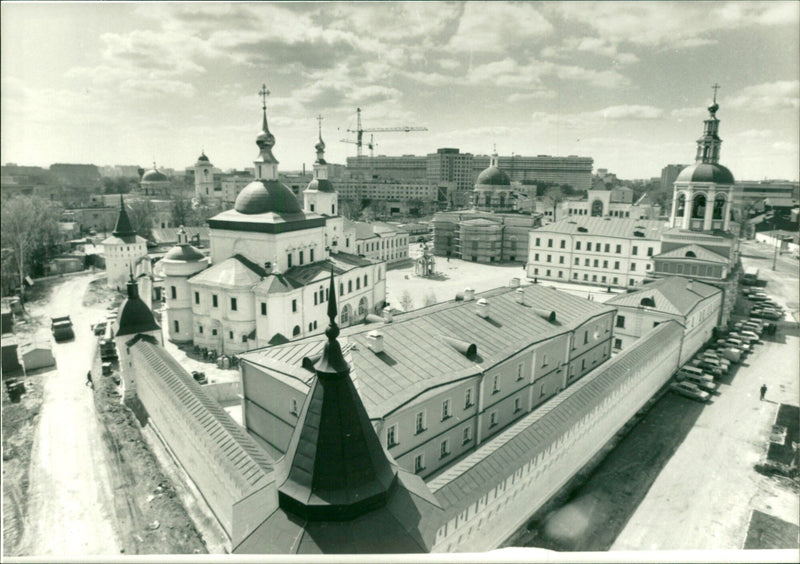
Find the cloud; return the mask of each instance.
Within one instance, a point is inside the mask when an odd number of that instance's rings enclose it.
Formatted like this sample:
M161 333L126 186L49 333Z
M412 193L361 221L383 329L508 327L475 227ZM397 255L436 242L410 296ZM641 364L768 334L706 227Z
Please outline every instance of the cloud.
M357 30L361 33L376 39L392 42L412 39L428 41L446 32L447 28L455 25L462 11L461 5L453 3L435 2L394 2L390 3L333 3L320 5L318 21L328 29L333 29L350 31Z
M641 105L619 105L606 108L593 113L601 117L605 120L649 120L662 119L664 112L662 109L651 106Z
M630 83L628 79L615 70L595 70L573 65L564 65L546 61L538 61L532 60L523 65L510 57L500 60L472 67L467 74L466 79L470 84L488 86L521 87L534 87L542 89L542 78L546 76L554 76L562 80L570 80L588 83L593 86L605 88L613 88L626 86Z
M689 119L695 119L702 118L707 115L707 111L705 108L698 106L691 106L693 107L678 108L670 111L670 116L678 120Z
M724 99L721 103L732 108L749 110L762 113L786 110L797 110L800 105L800 81L779 81L749 86L744 88L728 99Z
M550 99L555 98L556 94L554 91L546 90L536 90L534 91L518 92L510 94L506 99L510 103L520 102L533 100Z
M461 52L504 53L510 50L523 51L532 43L536 42L552 33L554 27L540 12L534 3L522 2L466 2L456 33L449 40L448 48Z

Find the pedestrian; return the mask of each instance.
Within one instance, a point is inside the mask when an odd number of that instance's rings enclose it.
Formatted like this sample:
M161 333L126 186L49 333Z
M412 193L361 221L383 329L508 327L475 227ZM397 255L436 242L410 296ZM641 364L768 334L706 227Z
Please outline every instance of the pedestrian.
M90 369L87 373L87 380L85 384L87 386L89 386L93 388L93 383L91 374L91 370Z
M765 395L767 391L767 386L764 384L763 383L760 389L760 399L763 401L765 397Z

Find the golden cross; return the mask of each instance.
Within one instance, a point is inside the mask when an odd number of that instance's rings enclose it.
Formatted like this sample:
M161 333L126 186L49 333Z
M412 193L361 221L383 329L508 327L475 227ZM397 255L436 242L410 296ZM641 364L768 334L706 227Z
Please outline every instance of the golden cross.
M719 84L715 83L712 87L712 88L714 91L714 93L713 102L716 103L716 99L717 91L720 87L721 88Z
M324 118L320 115L317 116L317 118L319 125L319 135L321 139L321 123Z
M270 93L271 92L267 89L265 84L262 84L262 88L259 92L262 98L262 106L264 110L266 107L266 98Z

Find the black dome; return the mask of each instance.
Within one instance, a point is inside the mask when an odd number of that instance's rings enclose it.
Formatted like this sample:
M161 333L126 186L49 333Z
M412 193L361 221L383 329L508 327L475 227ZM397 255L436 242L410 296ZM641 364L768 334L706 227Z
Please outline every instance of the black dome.
M316 190L320 192L332 193L335 192L334 186L329 180L325 179L314 179L307 185L307 190Z
M511 183L509 176L498 168L493 166L490 166L479 174L476 181L476 185L492 185L509 186Z
M676 178L676 182L680 181L691 182L711 182L719 184L734 184L735 180L730 170L723 166L718 164L706 163L702 163L685 167Z
M301 209L297 200L291 190L277 180L256 180L247 185L236 198L234 209L239 213L251 215L271 212L278 213L301 213Z

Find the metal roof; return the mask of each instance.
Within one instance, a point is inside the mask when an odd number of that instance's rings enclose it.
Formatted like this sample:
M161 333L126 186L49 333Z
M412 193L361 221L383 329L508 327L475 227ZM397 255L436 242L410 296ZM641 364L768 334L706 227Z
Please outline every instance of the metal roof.
M340 339L344 356L351 368L351 377L371 418L382 417L428 390L479 374L534 343L569 331L593 317L614 310L609 306L570 295L549 287L531 285L523 288L525 305L516 302L516 288L499 288L475 296L489 300L491 312L487 319L477 316L475 302L448 302L395 316L393 323L350 326L342 330ZM252 350L239 355L245 361L274 370L308 384L313 374L302 368L303 358L320 355L325 342L324 337L314 336L278 346ZM453 338L477 345L477 354L470 358L457 351L445 338ZM367 334L376 328L383 333L384 351L377 354L372 352ZM552 323L542 318L535 309L544 309L557 312L557 321Z
M712 295L722 291L718 288L698 281L694 281L681 277L667 277L647 284L636 291L631 293L621 294L605 302L613 306L641 307L641 301L646 298L653 299L655 306L649 309L679 315L687 315L702 301Z
M695 244L691 244L686 246L680 247L654 256L653 258L665 259L695 259L700 261L727 264L729 260L725 257ZM693 257L687 255L688 251L694 253Z
M640 240L659 240L663 230L668 229L668 224L660 220L648 220L624 218L615 218L573 216L533 230L537 234L554 233L576 235L587 237L596 236ZM635 231L644 232L644 238L634 235ZM579 227L585 228L587 231L579 231Z

